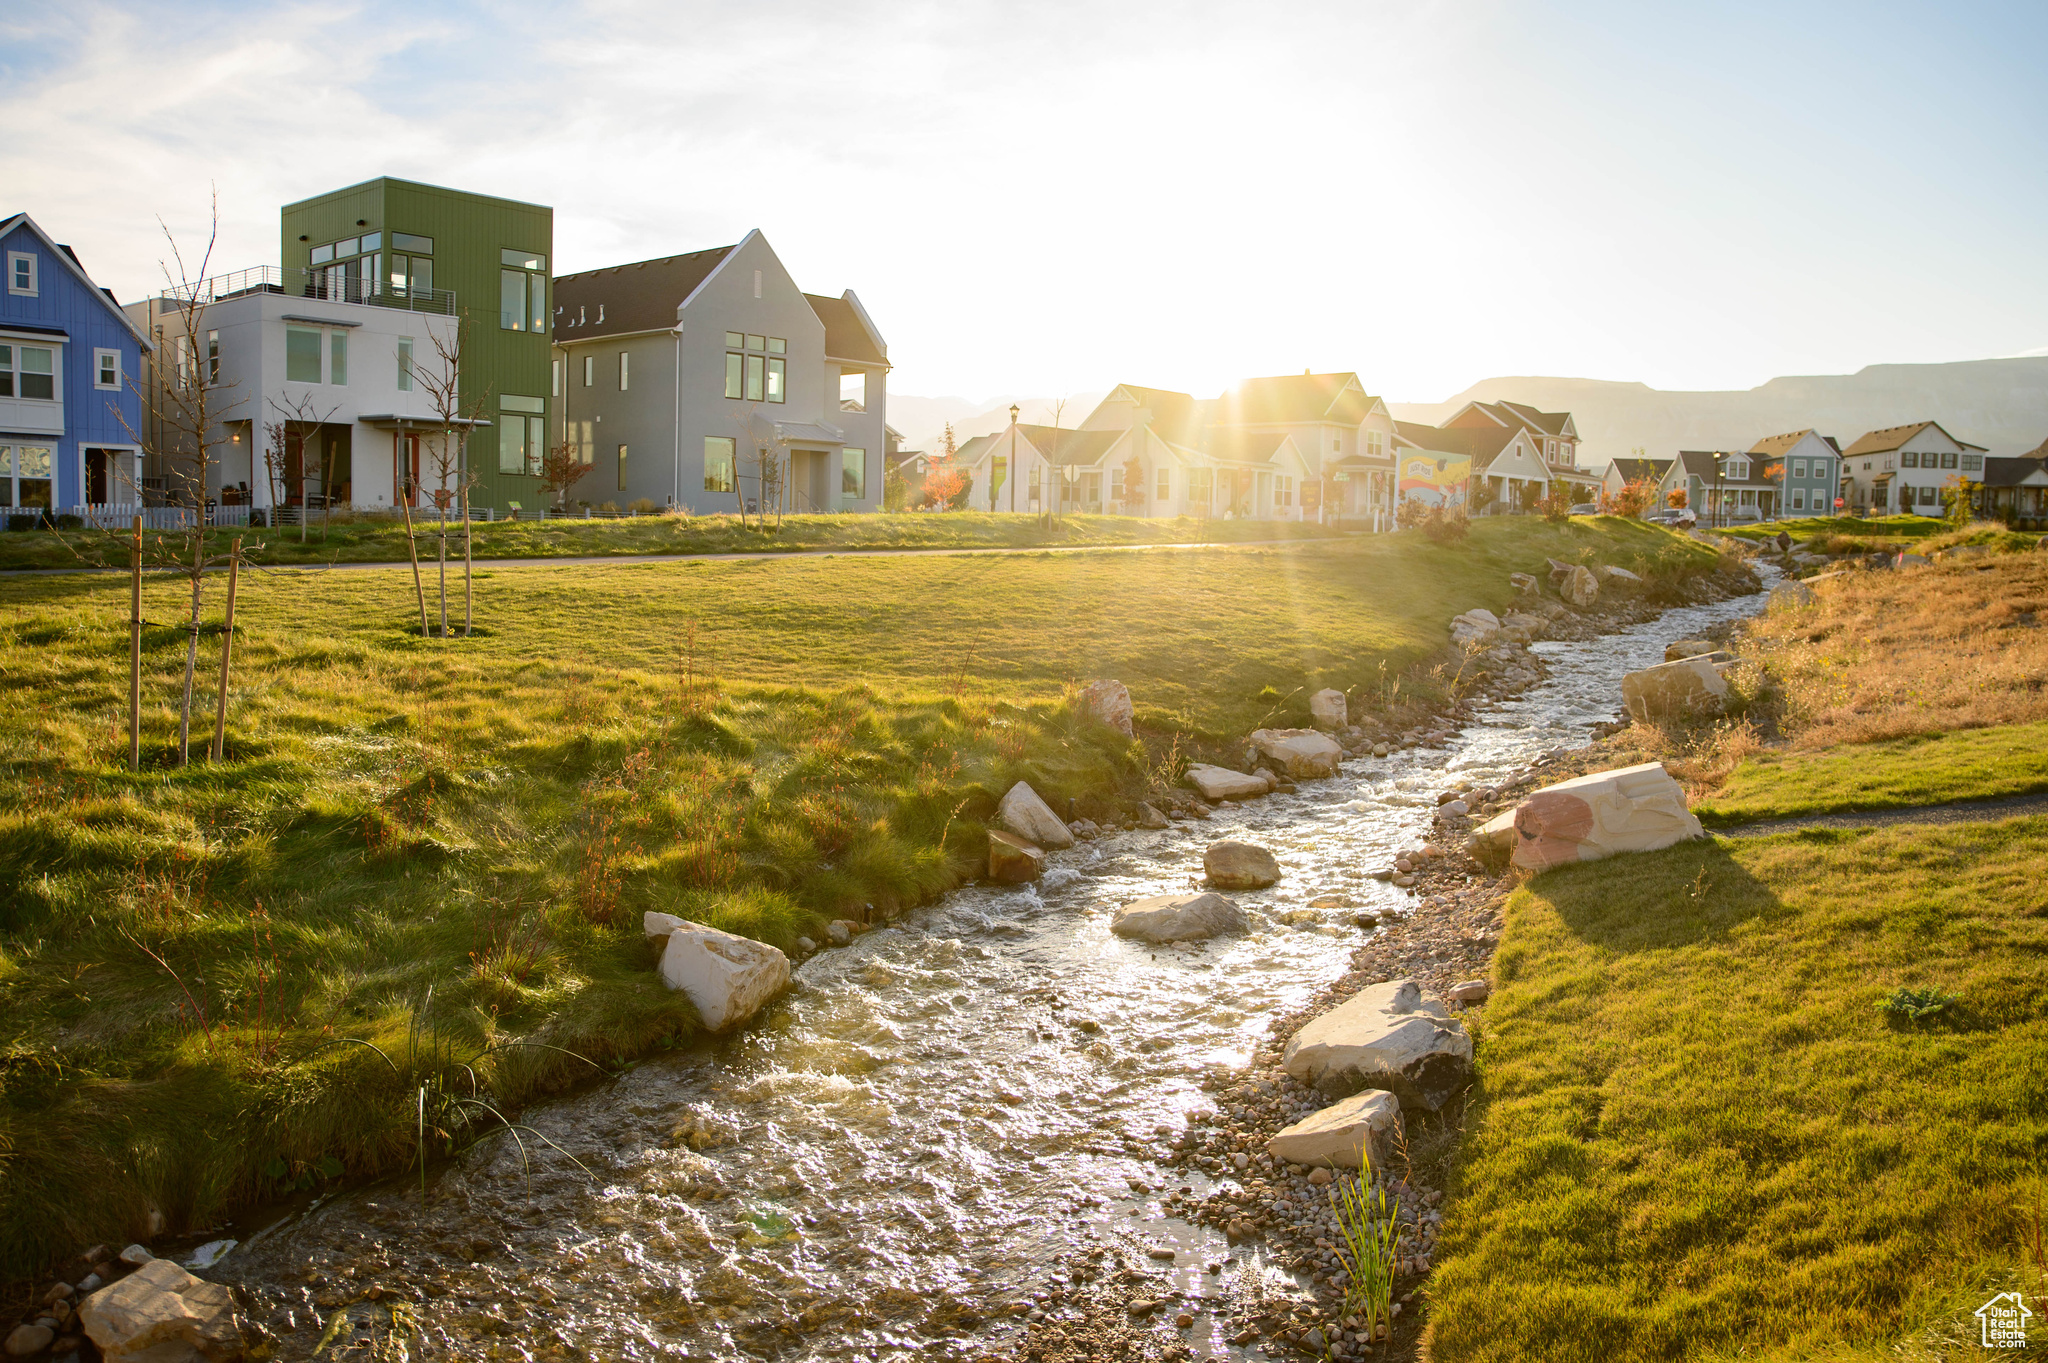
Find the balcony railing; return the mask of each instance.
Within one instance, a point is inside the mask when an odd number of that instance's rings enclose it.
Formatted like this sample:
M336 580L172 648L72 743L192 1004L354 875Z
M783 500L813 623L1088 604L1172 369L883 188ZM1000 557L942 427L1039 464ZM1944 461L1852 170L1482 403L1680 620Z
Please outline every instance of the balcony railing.
M452 290L407 288L329 268L288 270L273 265L242 270L165 290L163 296L178 303L197 302L204 304L259 293L350 303L453 316L457 297Z

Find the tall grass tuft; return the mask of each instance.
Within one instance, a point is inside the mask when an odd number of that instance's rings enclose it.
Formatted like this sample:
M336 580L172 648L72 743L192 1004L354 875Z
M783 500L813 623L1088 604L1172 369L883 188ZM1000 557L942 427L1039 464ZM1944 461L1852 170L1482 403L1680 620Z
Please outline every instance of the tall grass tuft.
M1384 1326L1391 1335L1391 1309L1396 1266L1398 1199L1374 1176L1368 1139L1357 1177L1342 1176L1330 1186L1330 1201L1337 1218L1341 1243L1337 1252L1348 1273L1344 1314L1358 1317L1368 1337L1375 1337Z

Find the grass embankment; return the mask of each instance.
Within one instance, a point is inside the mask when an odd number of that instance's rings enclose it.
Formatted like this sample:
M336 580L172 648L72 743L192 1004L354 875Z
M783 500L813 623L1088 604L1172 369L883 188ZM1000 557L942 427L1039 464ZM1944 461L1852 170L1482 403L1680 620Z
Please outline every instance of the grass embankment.
M1337 538L1342 531L1310 524L1189 518L1158 519L1097 515L1065 516L1049 528L1027 514L956 513L832 514L785 516L779 525L743 526L736 515L654 515L617 519L476 522L472 527L472 555L479 559L544 558L812 551L1066 547ZM406 563L409 554L403 523L386 518L357 518L341 515L324 527L316 514L306 525L244 531L247 561L264 564ZM128 564L129 534L124 531L75 530L0 533L0 569L53 569ZM189 558L189 536L168 532L147 532L158 556L181 562ZM422 560L438 553L437 522L415 520ZM460 522L450 524L449 555L461 560Z
M1681 847L1543 874L1511 897L1478 1052L1482 1092L1473 1108L1430 1308L1436 1360L1974 1357L1975 1308L2000 1291L2048 1289L2034 1223L2048 1138L2048 903L2038 868L2048 852L2048 819L1803 833ZM1844 577L1821 586L1815 605L1770 612L1743 635L1742 715L1688 731L1630 730L1614 739L1616 762L1658 755L1708 797L1700 812L1714 823L1989 797L2048 787L2048 643L2037 612L2048 605L2048 564L2037 555ZM1960 1001L1924 1023L1900 1022L1874 1005L1898 987L1936 987Z
M1719 528L1720 533L1760 542L1774 540L1782 532L1814 552L1853 553L1918 547L1918 542L1947 534L1953 526L1944 518L1907 514L1865 518L1851 517L1807 517Z
M126 771L127 583L74 575L0 580L0 914L0 1272L133 1231L151 1201L183 1225L324 1177L392 1170L413 1158L421 1087L438 1106L428 1137L440 1149L490 1119L456 1104L470 1057L492 1099L512 1103L590 1072L562 1052L493 1044L537 1040L610 1063L693 1034L689 1005L657 986L637 922L657 907L786 946L833 917L884 913L932 896L975 870L982 821L1016 778L1096 818L1171 772L1171 741L1235 738L1259 722L1305 721L1306 696L1325 684L1350 690L1358 707L1432 698L1433 678L1402 673L1443 646L1451 614L1509 599L1508 574L1555 558L1621 563L1668 592L1718 561L1704 546L1634 522L1481 521L1464 547L1442 548L1410 535L1186 554L724 561L498 569L480 574L476 639L418 639L409 572L244 575L226 763L168 766L184 633L158 624L145 639L145 770ZM1131 686L1150 747L1079 719L1064 699L1070 681L1115 675ZM182 583L156 578L146 589L147 619L180 619ZM216 633L201 648L201 695L218 658Z
M1477 1057L1484 1093L1473 1104L1431 1302L1434 1359L1463 1360L1960 1357L1977 1334L1971 1312L1997 1292L2048 1288L2048 1270L2024 1250L2048 1152L2048 905L2037 869L2048 852L2048 819L1989 825L1780 835L1738 845L1698 844L1545 874L1512 898ZM1899 986L1937 986L1962 1000L1924 1023L1903 1023L1874 1005Z

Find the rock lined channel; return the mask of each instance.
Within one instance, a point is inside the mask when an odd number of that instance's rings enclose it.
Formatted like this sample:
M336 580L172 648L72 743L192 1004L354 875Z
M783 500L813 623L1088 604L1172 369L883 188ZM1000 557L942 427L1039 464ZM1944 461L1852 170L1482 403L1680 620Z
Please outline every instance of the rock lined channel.
M1497 887L1460 860L1423 858L1404 887L1372 875L1437 828L1439 791L1458 782L1489 791L1556 749L1575 747L1618 713L1620 674L1661 660L1665 644L1759 608L1755 596L1677 610L1599 641L1534 644L1544 677L1440 745L1345 762L1338 776L1162 828L1126 831L1053 852L1035 884L974 886L797 966L794 988L736 1036L651 1061L598 1088L532 1109L525 1120L588 1167L591 1178L533 1141L530 1189L513 1141L493 1140L432 1179L426 1206L403 1180L359 1190L248 1236L210 1275L237 1286L278 1359L306 1358L346 1310L329 1352L406 1326L415 1356L511 1359L888 1359L1293 1356L1311 1327L1325 1188L1255 1157L1276 1130L1324 1104L1276 1068L1285 1036L1335 999L1399 976L1443 992L1481 970ZM1231 836L1274 851L1282 875L1270 888L1231 891L1249 930L1200 941L1157 944L1111 934L1116 909L1139 899L1204 891L1203 850ZM1418 1189L1416 1247L1426 1256L1432 1206Z

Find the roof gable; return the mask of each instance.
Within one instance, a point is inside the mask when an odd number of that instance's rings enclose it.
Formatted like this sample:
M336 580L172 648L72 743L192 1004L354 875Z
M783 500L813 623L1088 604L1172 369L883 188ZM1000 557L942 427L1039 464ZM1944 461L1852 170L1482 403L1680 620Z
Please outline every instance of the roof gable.
M887 365L886 346L851 289L838 298L807 294L803 295L826 328L825 352L828 359L846 360L864 364Z
M1931 420L1867 432L1842 453L1847 457L1895 451L1919 434L1931 427L1960 449L1979 450L1983 448L1959 440Z
M630 333L672 329L676 326L678 312L743 243L561 276L554 280L556 312L555 338L564 343Z
M56 259L94 301L120 322L121 327L135 338L144 351L153 351L154 347L148 337L125 312L111 293L94 282L70 248L56 242L24 211L0 220L0 240L10 236L17 230L26 230Z
M1214 403L1209 418L1212 425L1236 426L1316 424L1360 425L1382 403L1364 390L1355 373L1341 373L1288 375L1247 379Z

